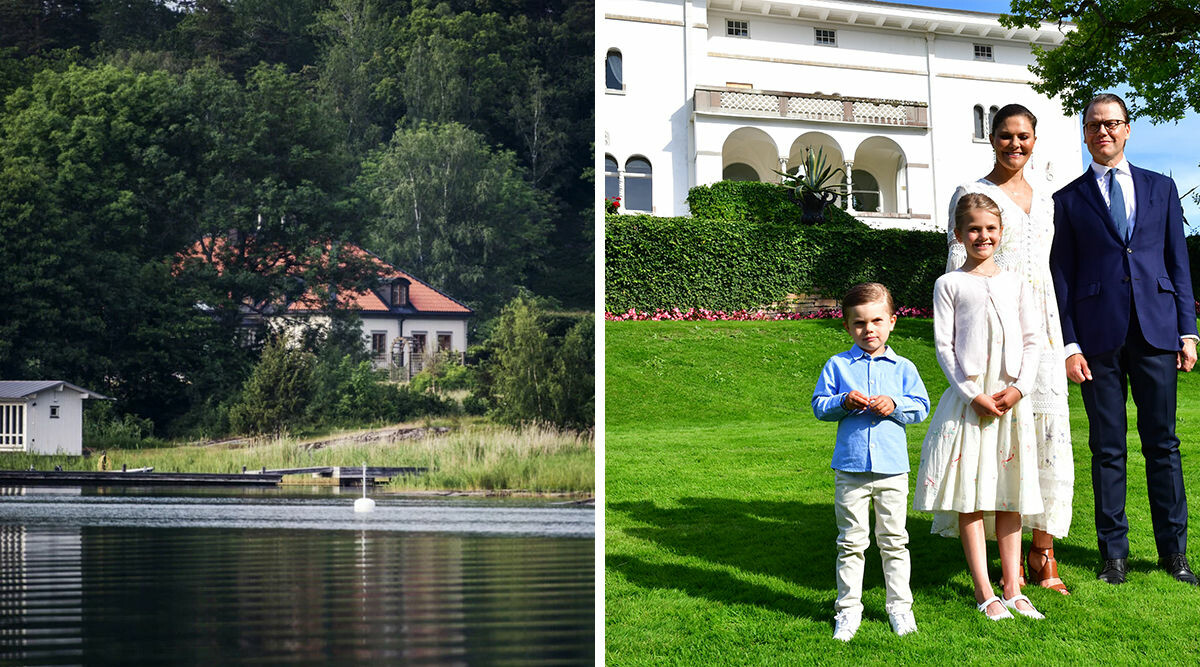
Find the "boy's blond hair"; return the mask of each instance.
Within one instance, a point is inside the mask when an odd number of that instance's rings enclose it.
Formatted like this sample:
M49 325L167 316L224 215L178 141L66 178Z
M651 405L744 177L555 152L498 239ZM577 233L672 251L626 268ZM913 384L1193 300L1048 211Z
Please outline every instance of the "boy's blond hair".
M842 304L843 320L848 321L848 309L867 303L881 302L887 307L889 314L895 314L896 310L892 295L886 286L877 282L868 282L855 285L848 290L843 297Z

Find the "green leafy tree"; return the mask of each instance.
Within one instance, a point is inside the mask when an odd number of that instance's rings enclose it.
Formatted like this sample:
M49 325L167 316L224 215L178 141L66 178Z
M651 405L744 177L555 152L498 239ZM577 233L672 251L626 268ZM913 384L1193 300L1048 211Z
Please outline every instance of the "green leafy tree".
M511 152L492 150L480 135L456 123L424 126L396 131L387 147L371 155L364 166L362 185L380 212L367 233L367 245L389 262L411 272L444 291L478 308L485 316L495 313L503 302L513 295L544 245L546 226L541 218L540 199L523 178Z
M1039 92L1051 96L1062 96L1064 107L1069 113L1080 113L1095 94L1126 86L1133 92L1126 100L1133 115L1146 117L1156 122L1180 120L1189 110L1200 112L1200 17L1194 0L1012 0L1011 15L1000 18L1009 27L1035 26L1040 22L1056 24L1074 23L1075 30L1065 30L1065 41L1051 50L1034 45L1036 63L1030 70L1041 79L1032 86Z
M278 435L290 426L295 426L302 422L313 388L313 354L290 346L279 337L264 347L261 358L243 387L241 399L230 411L231 428L240 433Z
M554 409L554 423L579 430L589 429L595 425L594 403L595 389L594 369L595 365L595 332L594 319L589 314L581 319L567 332L555 354L550 394Z
M551 422L554 415L552 366L554 358L554 349L547 334L542 328L541 316L542 310L534 300L526 297L518 297L507 304L499 316L493 335L495 350L491 392L495 407L493 415L499 422L513 424Z
M391 128L395 120L387 115L384 104L375 95L376 82L385 76L385 51L390 43L389 18L379 0L332 0L330 6L318 13L312 30L318 35L321 46L319 61L319 86L329 103L344 121L349 143L353 146L365 148L379 143L384 127Z

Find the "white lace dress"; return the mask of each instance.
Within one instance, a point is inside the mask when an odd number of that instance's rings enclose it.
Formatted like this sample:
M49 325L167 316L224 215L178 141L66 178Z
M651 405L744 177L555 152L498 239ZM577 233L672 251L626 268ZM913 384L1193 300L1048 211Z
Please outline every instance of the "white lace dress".
M949 252L946 271L959 269L966 260L965 248L955 239L953 213L959 198L965 193L982 193L994 200L1001 209L1003 228L1001 242L995 254L995 262L1001 269L1021 274L1030 286L1035 303L1039 304L1045 331L1045 343L1040 356L1039 370L1034 390L1025 398L1031 405L1036 436L1037 468L1044 510L1041 514L1022 514L1024 528L1042 530L1057 538L1066 537L1071 523L1074 479L1074 470L1063 346L1057 303L1049 268L1049 255L1054 233L1052 195L1044 188L1034 187L1030 213L1026 212L996 185L985 179L959 186L950 202L948 232ZM933 532L945 535L957 535L957 521L954 515L935 514ZM988 535L994 535L994 529L989 524Z

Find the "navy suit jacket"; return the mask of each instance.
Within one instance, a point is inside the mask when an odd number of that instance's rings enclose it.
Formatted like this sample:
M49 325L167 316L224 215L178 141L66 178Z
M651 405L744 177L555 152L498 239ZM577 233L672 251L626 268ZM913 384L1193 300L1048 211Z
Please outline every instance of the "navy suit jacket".
M1118 237L1091 169L1053 195L1055 234L1051 254L1051 270L1059 306L1064 344L1078 343L1086 356L1112 351L1124 343L1130 320L1130 307L1134 308L1147 343L1162 350L1179 350L1181 335L1197 333L1195 305L1183 227L1182 209L1175 183L1169 177L1130 165L1136 204L1133 233L1128 244Z

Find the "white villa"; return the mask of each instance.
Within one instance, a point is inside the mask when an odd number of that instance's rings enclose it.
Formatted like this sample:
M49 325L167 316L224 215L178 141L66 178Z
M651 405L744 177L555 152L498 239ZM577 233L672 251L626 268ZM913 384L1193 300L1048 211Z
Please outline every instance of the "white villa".
M1064 40L1056 24L1017 30L1002 27L996 14L912 6L866 0L601 0L602 17L597 34L597 52L605 65L597 109L605 176L605 196L621 196L621 210L668 216L688 215L686 196L690 187L726 180L780 181L777 171L796 170L808 148L819 149L848 175L851 213L872 226L943 230L951 195L958 184L981 177L991 169L990 114L1007 103L1022 103L1038 117L1038 142L1027 170L1030 180L1060 187L1082 172L1079 119L1063 115L1060 103L1031 89L1032 46L1053 48Z

